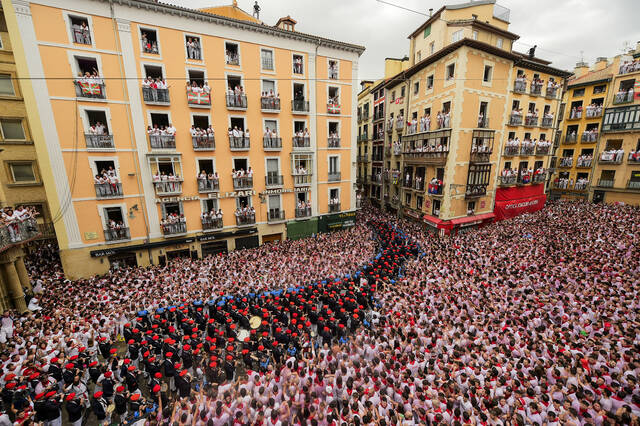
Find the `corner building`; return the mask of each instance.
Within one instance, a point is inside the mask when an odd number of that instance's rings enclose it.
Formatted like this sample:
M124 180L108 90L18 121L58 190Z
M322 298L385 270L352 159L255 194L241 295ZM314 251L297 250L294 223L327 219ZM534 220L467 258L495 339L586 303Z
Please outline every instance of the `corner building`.
M511 44L520 37L509 31L509 11L492 0L484 0L460 4L443 6L409 36L410 47L408 68L385 81L386 118L384 122L384 173L389 172L389 196L384 200L388 209L423 222L428 229L445 232L456 231L543 207L551 149L564 81L570 73L551 67L549 62L535 56L535 50L525 54L514 51ZM516 176L510 180L500 179L507 169ZM504 150L518 140L516 149ZM428 123L424 125L423 117L429 117ZM402 179L392 178L399 172ZM540 171L534 177L533 170Z
M285 238L297 238L326 229L335 229L352 223L355 206L356 130L355 114L358 61L364 47L296 32L296 21L287 16L273 26L264 24L233 5L197 11L145 0L89 1L37 0L3 0L11 40L20 40L21 53L15 58L20 76L45 77L31 80L31 90L25 97L25 105L43 132L34 142L47 154L39 159L51 210L62 212L56 228L64 270L72 278L107 272L113 263L133 265L163 264L175 256L199 257ZM169 88L156 90L141 87L145 77L165 80ZM95 183L94 177L104 169L117 178L106 184ZM223 220L202 220L201 212L221 209ZM232 170L253 170L252 178L232 179ZM148 127L175 128L175 132L149 136ZM192 83L210 87L210 95L186 89ZM193 136L190 128L213 129L215 135ZM255 216L235 216L237 208L254 208ZM218 181L198 181L200 173L218 174ZM173 215L185 218L171 226L162 226ZM80 74L97 73L98 79L79 79ZM229 134L230 127L242 130L241 137ZM163 174L174 178L157 181L153 177ZM267 128L275 133L268 138L263 137ZM99 135L94 134L99 122L103 126ZM115 233L108 224L120 223ZM308 137L294 137L306 130Z

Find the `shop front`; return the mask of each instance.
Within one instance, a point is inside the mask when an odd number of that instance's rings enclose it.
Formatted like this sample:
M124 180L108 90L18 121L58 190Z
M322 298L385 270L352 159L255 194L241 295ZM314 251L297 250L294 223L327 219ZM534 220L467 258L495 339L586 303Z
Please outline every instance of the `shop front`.
M259 239L258 235L253 235L251 236L235 238L235 248L238 249L251 248L255 248L259 246Z
M516 187L498 188L496 191L496 198L494 212L497 221L511 218L526 213L532 213L542 209L546 201L546 197L543 184L536 184Z
M320 216L318 219L318 232L330 232L355 226L356 220L356 212L355 211L351 212L348 212L330 215Z
M287 238L291 240L295 240L312 236L318 232L318 217L314 217L307 220L303 220L291 221L287 223Z
M282 233L277 233L275 234L266 234L262 236L262 244L275 242L283 240L282 239Z

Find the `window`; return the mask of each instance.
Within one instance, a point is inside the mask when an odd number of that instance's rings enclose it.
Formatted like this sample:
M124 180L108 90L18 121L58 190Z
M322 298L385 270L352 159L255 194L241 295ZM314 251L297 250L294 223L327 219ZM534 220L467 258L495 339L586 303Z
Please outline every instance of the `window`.
M451 64L446 67L446 80L452 80L455 76L455 64Z
M328 63L328 78L331 79L338 79L338 73L339 75L338 68L338 61L336 60L329 60Z
M393 92L392 90L391 97L391 102L395 102L396 98L396 94L395 89Z
M472 32L472 36L473 40L477 40L478 38L478 32L479 31L475 30Z
M73 16L70 15L69 17L73 40L74 43L81 44L90 45L92 44L90 31L88 19L83 17Z
M593 90L593 94L600 94L605 93L606 89L606 85L598 85L600 86L595 86Z
M427 38L430 35L431 31L431 26L429 25L424 29L423 38Z
M198 36L185 35L185 42L187 53L187 58L193 60L202 60L202 49L201 40Z
M405 94L405 86L402 86L401 89L401 93L400 97L403 98L404 98Z
M436 199L437 200L433 200L432 205L432 215L436 217L438 217L440 213L441 201Z
M492 67L487 65L484 67L483 80L485 82L489 82L491 81L492 73Z
M159 54L159 45L156 30L141 27L140 30L141 44L141 48L144 53L151 54Z
M476 203L475 201L471 201L467 203L467 214L472 215L473 215L475 211Z
M430 54L433 54L435 50L435 42L431 42L430 45Z
M334 174L338 173L339 170L338 165L338 156L330 156L329 159L329 174Z
M239 54L239 49L238 44L226 42L225 45L225 49L226 63L229 65L236 65L236 66L240 65Z
M24 130L22 123L22 120L16 119L0 119L0 128L2 131L2 136L4 140L26 140Z
M503 40L502 38L498 38L496 44L496 45L498 48L502 48L503 46Z
M434 77L435 76L431 75L427 77L426 87L428 91L429 90L433 88L434 81Z
M0 95L4 95L15 96L15 92L11 77L10 75L6 74L0 74Z
M580 97L584 96L585 92L585 89L583 88L579 89L575 89L573 92L573 97Z
M36 182L35 171L34 173L33 163L29 162L27 163L10 163L9 165L11 172L12 178L14 183L25 183Z
M273 50L261 49L261 59L262 69L265 70L269 70L273 71L274 69Z
M459 31L455 31L452 35L452 43L454 43L462 39L463 34L463 30L457 30Z
M421 60L421 53L419 50L416 54L416 62L420 62Z
M415 82L414 85L414 95L417 95L419 92L419 82Z
M293 55L293 73L296 74L304 74L304 59L302 55Z

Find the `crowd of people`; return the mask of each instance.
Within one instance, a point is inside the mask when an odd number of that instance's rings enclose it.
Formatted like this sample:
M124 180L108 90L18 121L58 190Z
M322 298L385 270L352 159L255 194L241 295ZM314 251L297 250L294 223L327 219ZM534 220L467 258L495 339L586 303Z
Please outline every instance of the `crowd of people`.
M7 311L1 322L3 420L20 424L59 424L63 417L75 426L89 419L98 423L204 425L420 425L635 425L640 421L640 387L637 364L638 338L639 208L630 206L573 202L548 203L543 210L452 236L438 238L416 223L392 217L380 211L364 209L353 228L301 240L280 242L200 260L179 259L166 266L120 270L101 277L73 281L65 279L49 248L49 257L37 256L28 264L41 310L21 316Z
M546 140L528 139L520 140L517 136L514 138L509 138L505 145L505 155L515 156L516 155L531 155L538 154L545 155L550 152L551 142Z
M38 233L36 218L39 214L35 208L30 206L19 205L14 208L9 206L3 207L0 211L0 249L9 245L34 238Z
M631 61L627 60L620 64L619 70L619 74L623 74L635 72L640 70L640 61L639 59L635 59Z

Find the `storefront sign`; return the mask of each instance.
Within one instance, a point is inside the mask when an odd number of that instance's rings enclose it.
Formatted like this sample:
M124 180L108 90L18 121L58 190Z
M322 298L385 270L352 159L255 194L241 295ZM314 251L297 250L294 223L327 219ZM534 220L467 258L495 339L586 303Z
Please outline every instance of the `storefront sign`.
M285 188L266 190L259 194L262 196L271 195L276 195L284 193L294 193L311 192L311 188L309 187L299 187L297 188Z
M256 194L257 193L253 190L248 190L244 191L236 191L221 193L209 193L208 198L213 199L221 199L228 198L243 197L252 196Z
M197 237L197 240L201 242L209 241L218 240L232 236L248 235L253 234L258 232L256 228L250 228L246 229L240 229L233 232L221 232L209 234L202 235Z
M355 225L356 217L356 212L346 212L342 213L333 215L321 216L318 223L318 232L326 232L351 227Z
M93 257L109 256L114 254L121 253L132 252L137 250L157 248L161 247L170 246L193 243L195 240L194 236L189 238L173 239L169 239L165 241L160 241L151 243L131 245L127 246L111 248L112 249L95 250L90 252L90 256Z
M156 204L157 203L177 202L186 201L192 201L199 200L199 196L186 196L182 197L171 197L159 198L155 199Z
M408 209L404 209L404 214L418 220L420 220L421 216L421 214L412 210Z

